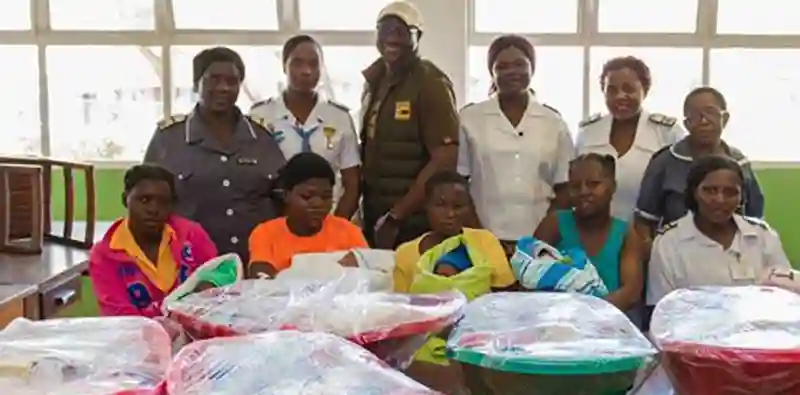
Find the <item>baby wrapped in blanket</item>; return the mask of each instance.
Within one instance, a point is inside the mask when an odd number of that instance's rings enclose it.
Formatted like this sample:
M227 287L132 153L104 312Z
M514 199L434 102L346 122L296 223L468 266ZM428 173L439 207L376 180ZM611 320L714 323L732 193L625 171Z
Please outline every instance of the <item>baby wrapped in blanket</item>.
M518 241L515 252L511 259L512 270L522 286L530 290L549 291L573 292L601 297L606 296L609 292L596 270L584 252L576 249L563 252L533 237L524 237Z

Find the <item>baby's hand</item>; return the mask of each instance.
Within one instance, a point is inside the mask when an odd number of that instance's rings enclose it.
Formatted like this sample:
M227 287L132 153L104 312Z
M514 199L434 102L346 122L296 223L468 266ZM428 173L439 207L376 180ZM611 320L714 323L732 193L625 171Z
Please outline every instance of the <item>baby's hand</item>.
M338 262L341 266L346 267L359 267L358 261L353 251L350 251L339 260Z

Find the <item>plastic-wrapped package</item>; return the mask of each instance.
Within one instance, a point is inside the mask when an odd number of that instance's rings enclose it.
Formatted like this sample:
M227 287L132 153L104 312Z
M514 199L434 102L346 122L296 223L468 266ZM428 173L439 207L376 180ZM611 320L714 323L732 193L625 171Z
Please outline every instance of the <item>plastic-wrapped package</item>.
M632 388L639 369L647 365L657 351L622 312L603 299L581 294L536 292L532 293L494 293L480 297L467 306L464 317L455 327L448 340L447 353L451 359L462 363L467 383L473 393L488 395L539 395L566 394L570 395L623 394Z
M197 339L258 333L277 330L295 329L306 332L326 332L350 339L366 347L394 366L403 367L409 363L413 355L431 334L440 332L461 317L466 300L462 293L456 292L422 295L363 292L343 292L341 281L326 283L276 280L246 280L228 288L208 290L188 296L167 306L171 318L179 322L190 335Z
M678 393L684 395L707 395L748 394L793 395L800 394L800 295L775 287L744 286L740 287L707 287L676 290L661 300L656 307L651 323L651 334L663 355L662 363Z
M171 358L170 338L159 323L142 317L105 317L101 318L59 319L42 321L14 320L0 335L0 387L3 395L106 395L143 394L156 388L163 377Z
M291 267L280 272L277 277L284 279L296 279L308 281L314 280L319 281L333 281L337 280L347 283L340 286L347 287L351 290L355 290L360 287L365 287L367 291L380 292L391 292L394 287L393 279L394 261L394 251L390 250L370 249L352 249L354 250L325 253L310 253L297 255L293 258ZM338 261L349 253L352 253L358 263L358 267L343 267Z
M362 348L337 336L321 333L303 333L295 331L282 331L232 338L204 340L185 347L176 357L167 374L166 387L170 395L344 395L434 395L438 394L392 369Z

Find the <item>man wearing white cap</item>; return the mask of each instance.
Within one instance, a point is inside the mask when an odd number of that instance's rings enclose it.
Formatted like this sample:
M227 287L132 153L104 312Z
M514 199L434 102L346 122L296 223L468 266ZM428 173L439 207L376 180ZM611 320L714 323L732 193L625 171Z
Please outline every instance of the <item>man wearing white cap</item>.
M423 31L422 17L416 7L405 1L393 1L378 13L376 46L382 56L363 72L366 82L362 98L362 122L361 130L363 173L363 214L365 235L372 245L379 248L393 248L402 243L417 238L430 230L422 209L425 182L433 173L443 170L454 170L457 164L459 123L453 88L449 77L429 60L421 59L418 53L419 41Z

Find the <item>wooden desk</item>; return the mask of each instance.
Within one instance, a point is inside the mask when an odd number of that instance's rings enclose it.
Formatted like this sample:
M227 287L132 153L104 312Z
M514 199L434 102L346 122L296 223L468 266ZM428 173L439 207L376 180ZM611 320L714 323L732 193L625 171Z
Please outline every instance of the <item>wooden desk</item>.
M62 310L80 300L82 285L82 274L88 270L88 260L90 251L83 249L46 242L41 255L0 254L0 285L17 285L34 286L38 294L38 317L30 317L43 319L54 318ZM97 223L98 232L96 239L100 239L111 224L107 223ZM76 223L75 229L79 228L80 224Z
M39 319L39 311L38 290L36 286L32 285L0 285L0 330L16 318L23 317L36 320Z

